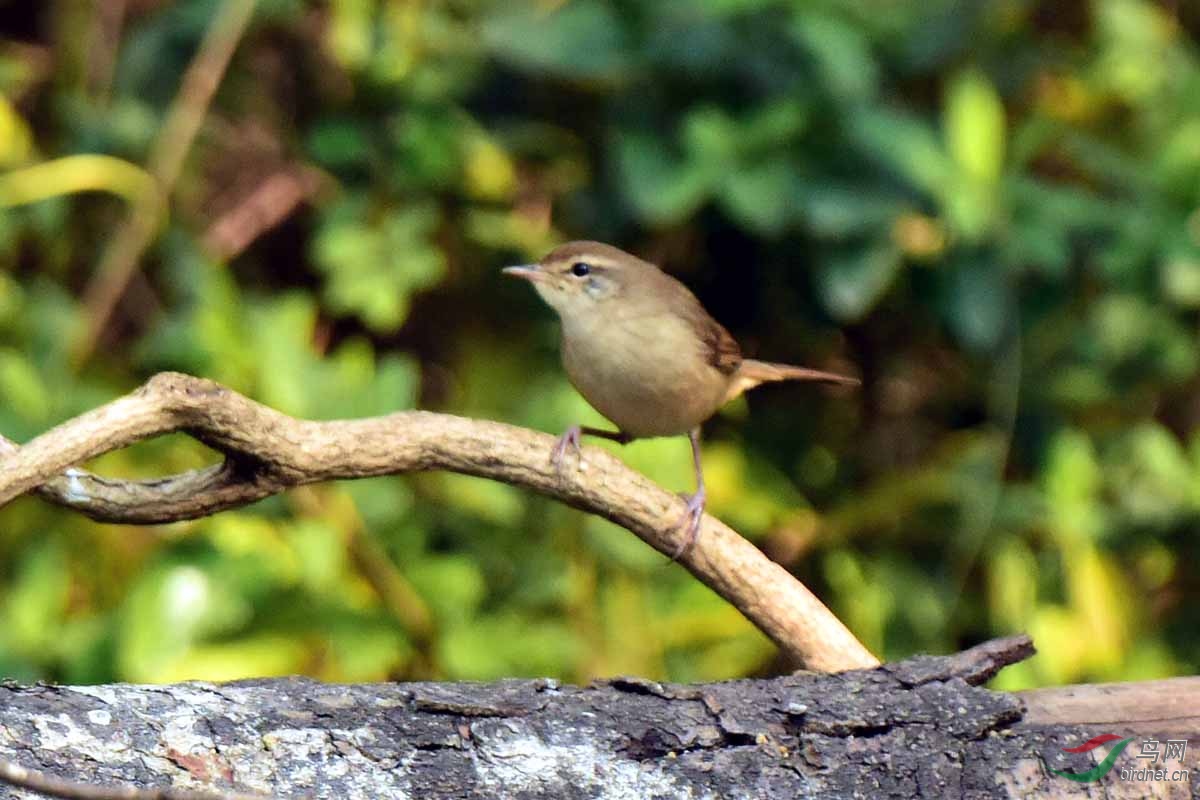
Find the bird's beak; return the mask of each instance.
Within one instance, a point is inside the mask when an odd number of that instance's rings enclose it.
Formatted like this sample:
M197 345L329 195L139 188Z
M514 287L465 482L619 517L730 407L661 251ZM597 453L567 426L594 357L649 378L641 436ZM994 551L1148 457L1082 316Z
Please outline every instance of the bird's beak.
M501 269L504 274L524 279L533 282L537 282L544 281L549 275L537 264L530 264L526 265L511 266Z

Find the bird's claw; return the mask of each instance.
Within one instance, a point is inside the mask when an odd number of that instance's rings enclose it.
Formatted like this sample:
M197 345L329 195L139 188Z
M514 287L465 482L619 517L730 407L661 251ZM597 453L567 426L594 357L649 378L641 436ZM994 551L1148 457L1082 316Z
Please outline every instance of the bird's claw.
M700 528L706 504L706 494L704 489L700 488L696 493L688 497L684 513L678 522L674 525L673 531L686 525L684 536L682 541L672 557L672 561L677 561L684 555L691 551L699 539Z
M563 472L563 460L568 449L573 449L576 455L580 454L581 426L575 425L567 429L558 440L551 454L551 463L560 476Z

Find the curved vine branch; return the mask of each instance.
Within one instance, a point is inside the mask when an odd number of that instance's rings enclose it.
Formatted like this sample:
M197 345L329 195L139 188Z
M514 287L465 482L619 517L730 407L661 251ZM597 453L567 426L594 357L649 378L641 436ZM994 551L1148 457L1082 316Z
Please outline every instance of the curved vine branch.
M319 422L292 418L208 380L177 373L160 373L131 394L68 421L25 444L0 455L0 507L28 491L101 521L146 524L191 519L238 507L302 484L438 469L493 479L537 491L620 524L664 554L674 554L679 544L675 525L684 502L599 448L583 447L577 469L559 474L550 463L552 436L505 424L421 411L404 411L374 418ZM730 528L706 515L698 544L680 559L683 566L737 608L793 658L812 670L832 671L875 666L879 662L805 586ZM225 455L223 463L192 472L144 481L109 480L74 468L92 458L148 438L178 431L186 433Z

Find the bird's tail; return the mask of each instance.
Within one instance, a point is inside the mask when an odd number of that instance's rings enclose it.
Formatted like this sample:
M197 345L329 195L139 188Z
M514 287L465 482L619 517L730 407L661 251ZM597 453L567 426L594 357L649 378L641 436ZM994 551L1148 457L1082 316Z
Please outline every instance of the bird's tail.
M742 393L763 383L790 380L813 381L845 385L856 386L861 383L858 379L829 372L808 368L748 359L743 359L740 364L731 382L726 401L733 399Z

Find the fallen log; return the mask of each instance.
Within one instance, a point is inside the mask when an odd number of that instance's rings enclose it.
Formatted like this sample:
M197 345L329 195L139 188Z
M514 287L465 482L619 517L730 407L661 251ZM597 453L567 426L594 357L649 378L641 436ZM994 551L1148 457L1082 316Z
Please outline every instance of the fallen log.
M470 683L336 685L295 678L156 686L0 686L0 759L92 788L104 785L148 792L107 797L200 797L193 792L343 799L517 797L523 798L1078 797L1191 797L1200 791L1193 736L1200 730L1200 678L1003 693L980 686L1004 666L1033 654L1028 637L1013 637L949 656L923 656L870 669L829 674L802 672L775 678L682 685L619 677L579 688L547 679ZM1050 770L1082 774L1094 769L1117 744L1086 747L1100 733L1134 738L1102 777L1079 783ZM1151 766L1138 753L1147 741L1175 742L1176 758L1154 764L1165 777L1134 781L1129 770ZM6 799L42 797L25 789L0 790Z

